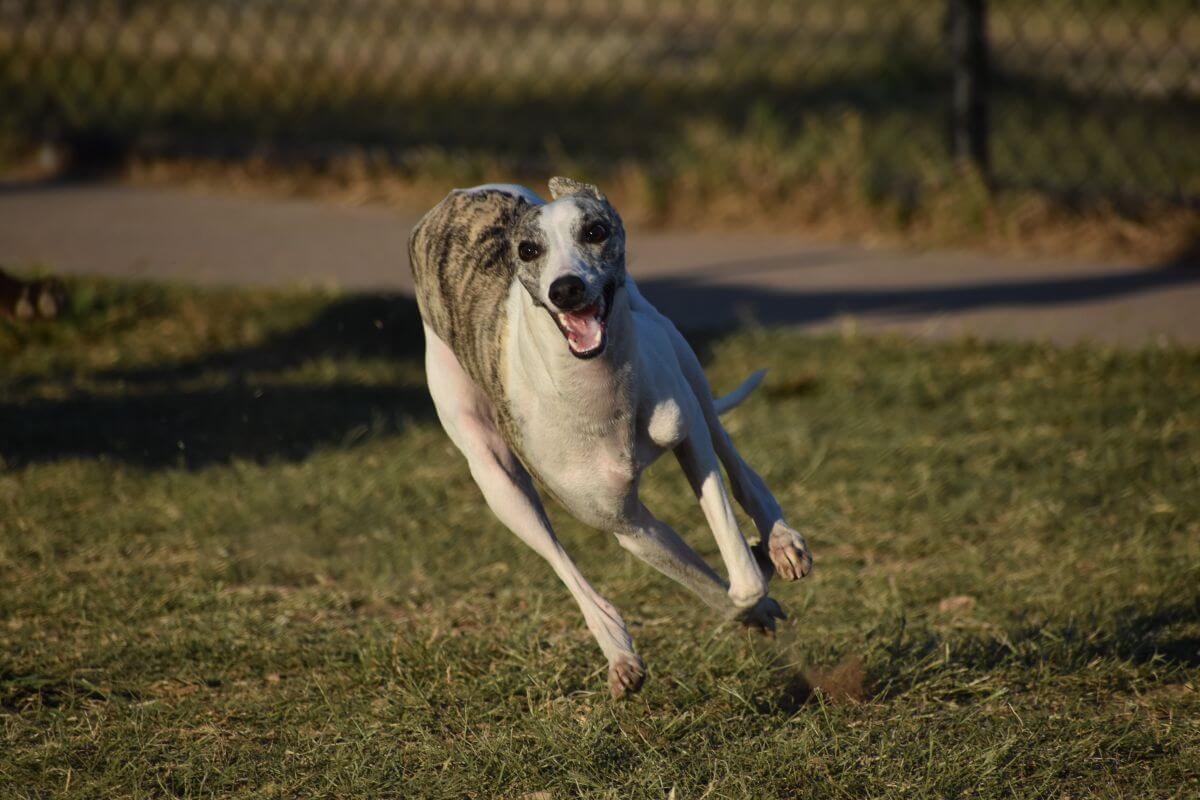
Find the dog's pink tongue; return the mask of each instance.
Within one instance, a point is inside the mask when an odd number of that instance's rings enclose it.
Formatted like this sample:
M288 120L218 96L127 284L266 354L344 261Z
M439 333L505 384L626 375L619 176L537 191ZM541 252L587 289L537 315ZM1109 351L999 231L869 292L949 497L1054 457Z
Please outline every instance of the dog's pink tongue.
M560 319L567 332L569 345L577 352L586 352L592 350L601 344L603 332L603 326L597 315L597 307L593 305L578 312L561 314Z

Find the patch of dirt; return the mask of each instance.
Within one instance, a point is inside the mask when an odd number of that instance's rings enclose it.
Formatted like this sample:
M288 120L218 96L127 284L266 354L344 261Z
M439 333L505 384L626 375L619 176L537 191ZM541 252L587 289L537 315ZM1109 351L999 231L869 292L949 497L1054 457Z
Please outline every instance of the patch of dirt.
M830 669L812 669L805 671L804 676L814 691L820 691L827 701L838 703L850 702L859 703L869 699L866 683L866 672L860 657L852 655L847 657Z
M789 679L776 703L777 707L789 713L793 713L819 696L824 702L834 704L858 704L870 700L870 694L866 671L861 658L857 655L849 655L830 668L812 668L801 670Z

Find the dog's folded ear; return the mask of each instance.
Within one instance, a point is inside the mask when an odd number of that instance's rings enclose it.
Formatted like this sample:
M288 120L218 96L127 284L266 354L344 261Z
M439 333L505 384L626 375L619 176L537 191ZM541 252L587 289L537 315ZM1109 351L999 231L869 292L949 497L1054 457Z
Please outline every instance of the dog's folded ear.
M606 198L595 185L581 182L565 177L558 176L550 178L548 183L550 192L553 199L573 195L586 195L602 202L607 202Z

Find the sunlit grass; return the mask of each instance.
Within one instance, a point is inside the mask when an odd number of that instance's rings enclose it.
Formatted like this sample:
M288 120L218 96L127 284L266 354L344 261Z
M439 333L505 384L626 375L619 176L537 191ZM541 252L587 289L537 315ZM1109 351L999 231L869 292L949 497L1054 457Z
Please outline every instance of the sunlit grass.
M1200 354L1175 348L1122 352L966 341L932 345L885 338L814 338L767 330L696 339L718 392L759 366L771 369L764 390L728 418L732 434L814 547L817 568L803 583L772 588L792 618L773 642L720 626L700 604L628 556L609 538L550 510L565 543L585 573L624 613L650 672L644 692L626 704L607 699L602 659L567 594L546 566L493 519L434 417L424 390L414 306L402 298L302 293L206 292L131 284L75 283L68 318L46 327L0 327L0 797L518 797L539 791L558 797L882 797L953 796L1190 797L1200 792L1200 493ZM714 542L670 459L654 468L643 491L647 503L716 563Z

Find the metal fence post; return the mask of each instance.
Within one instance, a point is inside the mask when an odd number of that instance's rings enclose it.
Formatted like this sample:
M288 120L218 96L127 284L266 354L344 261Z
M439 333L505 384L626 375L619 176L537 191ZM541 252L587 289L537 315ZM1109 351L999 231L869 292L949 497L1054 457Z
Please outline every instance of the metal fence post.
M986 177L989 171L988 122L988 93L989 71L985 0L948 0L947 19L947 41L952 79L951 110L951 150L957 163L973 165Z

